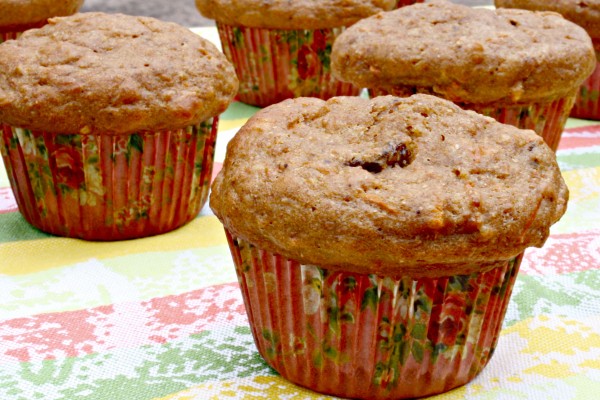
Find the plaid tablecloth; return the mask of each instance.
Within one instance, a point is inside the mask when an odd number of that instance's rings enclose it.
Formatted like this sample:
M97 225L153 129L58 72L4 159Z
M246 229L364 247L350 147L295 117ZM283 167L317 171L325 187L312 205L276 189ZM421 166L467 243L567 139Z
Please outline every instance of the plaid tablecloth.
M31 227L19 215L3 165L0 169L0 399L74 399L131 400L154 399L329 399L288 383L267 366L255 349L222 226L206 206L198 218L178 230L156 237L109 243L90 242L50 236ZM561 142L557 157L572 195L566 216L552 228L552 234L543 249L528 249L519 274L496 352L489 365L473 382L435 399L600 399L600 125L573 119ZM256 109L235 102L222 117L216 155L218 169L223 158L225 143Z

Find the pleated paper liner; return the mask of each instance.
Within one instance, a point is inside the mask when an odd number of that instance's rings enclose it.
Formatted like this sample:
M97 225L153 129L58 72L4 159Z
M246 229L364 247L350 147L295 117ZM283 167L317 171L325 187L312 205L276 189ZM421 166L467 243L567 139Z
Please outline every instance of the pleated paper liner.
M360 89L350 84L339 81L332 76L330 68L330 59L331 47L335 38L342 32L344 28L308 30L281 30L230 26L217 22L217 26L224 54L234 66L240 83L238 98L242 102L261 107L277 103L288 98L303 97L315 97L326 99L335 96L353 96L359 94Z
M398 8L410 5L417 3L421 3L425 1L423 0L398 0L397 3L396 8Z
M0 43L7 41L7 40L16 39L21 36L24 31L31 29L39 28L47 24L47 19L39 22L25 25L14 26L4 27L0 27Z
M482 273L433 279L394 278L367 274L334 272L314 266L306 265L260 249L227 233L256 346L267 363L288 380L316 391L342 397L372 399L393 399L423 396L444 392L469 382L485 367L494 351L521 260L521 255L494 269Z
M591 75L583 82L579 89L576 100L570 115L572 117L585 119L600 120L600 65L597 63L595 68ZM600 60L600 39L593 38L592 40L595 48L597 61Z
M92 240L116 240L136 238L164 233L181 226L196 217L207 199L212 169L218 117L194 126L172 131L142 132L124 135L106 134L61 134L31 131L3 125L0 147L9 177L20 211L27 221L40 230L57 235Z
M544 140L553 151L557 149L568 118L575 101L576 92L568 96L550 101L536 103L520 104L498 104L500 105L488 104L456 103L463 108L474 111L493 118L500 122L518 127L522 129L530 129L534 131L544 138ZM377 88L368 90L371 96L377 96L391 94L399 96L406 96L412 94L415 90L403 88L397 91L385 89Z
M19 37L22 33L23 32L0 32L0 43L4 42L11 39L15 39Z

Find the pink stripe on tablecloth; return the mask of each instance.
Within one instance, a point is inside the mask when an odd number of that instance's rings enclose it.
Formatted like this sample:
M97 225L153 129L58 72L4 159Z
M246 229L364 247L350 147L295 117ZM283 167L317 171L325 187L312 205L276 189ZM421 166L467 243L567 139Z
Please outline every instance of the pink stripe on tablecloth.
M213 286L182 294L157 298L145 302L116 304L81 310L37 315L29 317L0 321L0 358L10 358L21 362L36 361L66 357L76 357L117 348L129 348L156 343L164 343L207 330L218 325L248 325L247 318L237 283Z
M538 275L559 274L579 272L595 269L600 270L600 231L589 231L585 232L568 234L557 234L550 236L542 248L528 248L520 269L520 273L531 275Z
M563 132L558 150L563 150L582 147L587 147L596 145L600 145L600 125L595 125L589 126L568 129Z
M0 190L0 214L3 213L14 212L18 210L15 198L12 191L9 187L2 187Z

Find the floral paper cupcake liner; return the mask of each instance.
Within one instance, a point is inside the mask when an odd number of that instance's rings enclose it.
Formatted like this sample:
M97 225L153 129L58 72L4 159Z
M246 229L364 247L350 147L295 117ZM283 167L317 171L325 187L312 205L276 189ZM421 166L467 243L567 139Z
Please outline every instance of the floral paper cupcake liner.
M411 5L417 3L421 3L425 1L423 0L398 0L397 3L396 8L399 8L405 6Z
M7 41L7 40L16 39L22 35L22 33L29 29L40 28L46 24L47 24L47 20L45 20L40 22L23 26L24 25L18 26L13 26L12 28L8 28L0 29L0 43Z
M487 272L434 279L430 278L392 277L327 270L316 266L305 265L259 248L226 232L256 345L265 361L288 380L316 391L343 397L378 399L407 398L444 392L468 382L482 370L493 354L519 267L522 254Z
M512 125L522 129L530 129L539 134L553 151L557 150L559 143L572 107L576 98L572 96L567 98L563 98L547 103L535 103L527 105L503 106L498 107L490 106L481 106L473 105L467 107L472 110L493 118L500 122Z
M122 240L159 234L175 229L196 217L207 199L212 169L218 117L208 121L179 130L135 133L126 135L108 134L60 134L34 131L3 125L0 149L20 211L27 221L40 230L57 235L92 240Z
M506 104L492 105L494 104L484 104L484 105L464 103L456 103L463 108L474 111L493 118L500 122L518 127L522 129L530 129L542 136L550 148L556 152L568 118L575 101L576 93L553 101L535 103L510 105ZM396 90L376 89L369 89L369 93L373 96L392 94L403 97L409 96L415 92L411 89L407 90L401 89L397 91Z
M593 39L593 42L596 53L596 58L598 61L594 70L590 76L584 81L580 87L573 107L570 114L571 117L596 120L600 120L600 39Z
M0 43L4 42L11 39L15 39L19 37L22 33L23 32L0 32Z
M235 68L240 84L238 99L245 103L261 107L280 102L288 98L301 97L315 97L326 99L335 96L353 96L359 94L360 89L336 79L331 75L330 60L331 47L336 37L342 32L343 28L308 30L283 30L230 26L217 21L217 26L224 53Z

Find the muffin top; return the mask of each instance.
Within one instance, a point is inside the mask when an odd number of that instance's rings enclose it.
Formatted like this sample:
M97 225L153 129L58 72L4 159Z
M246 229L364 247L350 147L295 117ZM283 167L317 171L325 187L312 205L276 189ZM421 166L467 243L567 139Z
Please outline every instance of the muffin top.
M593 38L600 38L600 0L554 0L550 1L546 0L495 0L496 7L516 8L529 10L542 11L546 10L560 13L567 19L583 27L589 34Z
M206 17L228 25L258 28L285 29L320 29L351 25L360 19L370 16L379 12L394 9L397 0L276 0L272 1L256 0L196 0L196 5L200 12Z
M84 0L0 0L0 31L5 30L10 30L37 24L42 22L51 17L61 16L65 16L73 14L82 6Z
M594 69L596 59L590 37L582 28L566 20L556 13L509 9L493 10L463 6L442 0L434 0L428 3L406 6L394 11L382 13L360 21L345 31L334 43L332 54L332 70L340 79L365 87L388 89L409 87L418 92L435 94L458 103L525 103L555 99L572 94Z
M232 66L214 45L183 27L151 18L99 13L81 13L73 16L50 19L47 26L25 32L20 38L0 43L0 121L11 125L29 129L63 133L128 133L151 130L176 129L191 125L217 115L225 109L236 92L238 83Z
M229 143L223 168L213 184L209 206L231 233L257 246L299 261L327 268L388 275L443 276L486 270L520 253L528 246L542 246L549 233L549 227L565 213L568 193L552 151L536 133L500 123L471 111L465 111L449 101L429 95L418 94L407 98L381 96L370 100L358 97L339 97L325 101L314 98L291 99L261 110L246 123Z

